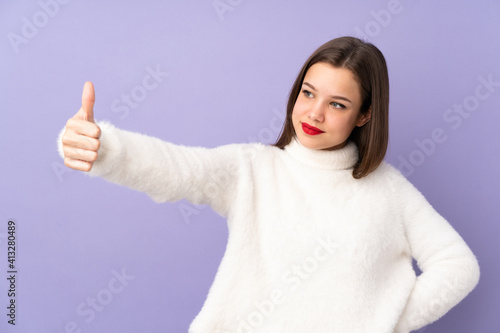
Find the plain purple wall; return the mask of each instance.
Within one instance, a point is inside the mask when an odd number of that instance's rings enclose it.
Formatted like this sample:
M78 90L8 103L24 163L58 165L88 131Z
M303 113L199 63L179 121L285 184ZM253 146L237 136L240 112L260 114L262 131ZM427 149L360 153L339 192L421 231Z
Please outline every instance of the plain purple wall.
M257 1L233 0L120 2L116 1L43 0L39 1L2 1L0 8L0 115L0 277L7 276L7 220L17 221L17 327L7 325L7 280L0 278L0 332L65 332L65 326L78 328L83 332L184 332L200 310L224 252L227 238L226 221L206 206L194 206L186 201L156 205L148 196L65 167L56 150L56 135L80 107L83 83L90 79L96 88L95 119L107 119L120 128L148 134L175 143L210 147L237 142L273 142L279 134L271 124L284 113L287 95L295 77L306 58L322 43L343 35L356 35L374 43L384 53L389 67L391 90L390 115L390 142L386 160L400 169L464 238L480 261L481 279L477 288L439 321L419 331L424 332L498 332L500 299L498 250L500 179L498 122L500 118L500 3L496 1L354 1ZM144 90L141 85L149 70L163 73L154 89ZM93 314L87 300L97 297L106 304ZM124 273L130 277L118 288L114 276ZM121 98L135 93L136 103L129 107ZM483 80L494 82L485 87Z

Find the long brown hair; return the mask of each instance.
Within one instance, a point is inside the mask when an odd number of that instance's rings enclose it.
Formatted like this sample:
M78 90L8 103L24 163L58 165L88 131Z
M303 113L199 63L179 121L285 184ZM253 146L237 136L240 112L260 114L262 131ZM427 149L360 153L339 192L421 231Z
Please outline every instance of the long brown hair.
M319 47L307 60L300 71L293 85L289 95L286 118L279 138L273 146L283 149L296 135L292 121L292 114L295 103L300 92L303 80L309 68L316 63L323 62L338 68L345 68L350 70L358 81L363 102L360 109L361 114L367 113L371 106L371 119L361 127L355 127L349 137L358 146L359 158L353 169L352 177L359 179L366 176L378 167L385 157L388 144L389 128L388 119L389 97L389 83L387 65L384 57L380 50L372 44L353 37L346 36L331 40Z

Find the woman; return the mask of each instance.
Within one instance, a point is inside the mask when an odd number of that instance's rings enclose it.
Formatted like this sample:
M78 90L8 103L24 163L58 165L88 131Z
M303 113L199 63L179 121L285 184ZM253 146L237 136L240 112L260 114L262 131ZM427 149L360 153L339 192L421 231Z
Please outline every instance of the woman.
M195 204L207 204L227 219L229 235L226 251L202 309L190 326L189 333L224 332L335 332L406 333L420 328L438 319L464 298L479 282L479 266L476 258L462 238L399 171L383 160L387 148L389 87L386 63L382 53L373 45L352 37L342 37L330 41L318 48L305 63L292 88L287 107L287 115L281 136L273 146L258 143L232 144L210 149L177 145L152 137L119 129L105 121L95 122L93 116L94 92L91 82L84 86L82 107L59 134L58 149L67 166L146 193L156 202L172 202L185 198ZM417 277L412 267L413 257L423 272Z

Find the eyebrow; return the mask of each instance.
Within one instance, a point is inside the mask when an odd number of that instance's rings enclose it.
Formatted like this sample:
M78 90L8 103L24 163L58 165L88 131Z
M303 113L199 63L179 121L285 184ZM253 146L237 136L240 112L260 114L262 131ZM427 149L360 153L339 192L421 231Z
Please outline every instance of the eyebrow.
M347 98L343 96L332 95L331 98L337 99L344 100L351 103L353 102ZM312 90L317 91L315 87L311 84L307 82L303 82L303 85L305 85L309 86Z

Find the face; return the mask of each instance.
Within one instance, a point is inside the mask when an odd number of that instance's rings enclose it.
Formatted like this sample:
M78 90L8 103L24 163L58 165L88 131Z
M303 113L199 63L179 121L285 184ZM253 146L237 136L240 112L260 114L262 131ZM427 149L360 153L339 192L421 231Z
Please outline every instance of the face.
M362 103L359 85L351 71L347 69L334 67L325 63L316 63L309 68L306 74L292 113L292 121L297 137L302 145L312 149L331 150L340 149L346 145L348 137L356 126L363 126L370 119L371 108L365 115L361 115L359 111Z

